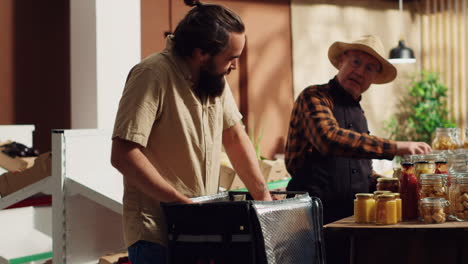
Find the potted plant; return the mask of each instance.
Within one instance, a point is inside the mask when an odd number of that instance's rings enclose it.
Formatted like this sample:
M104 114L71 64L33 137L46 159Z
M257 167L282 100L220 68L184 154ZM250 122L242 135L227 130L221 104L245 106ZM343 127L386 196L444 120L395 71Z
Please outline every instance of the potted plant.
M390 138L395 140L410 141L422 141L431 144L433 133L438 127L445 128L456 126L453 119L449 118L447 107L447 88L440 80L438 75L432 72L424 71L414 77L408 88L408 93L399 101L399 111L384 124L385 130L390 133Z

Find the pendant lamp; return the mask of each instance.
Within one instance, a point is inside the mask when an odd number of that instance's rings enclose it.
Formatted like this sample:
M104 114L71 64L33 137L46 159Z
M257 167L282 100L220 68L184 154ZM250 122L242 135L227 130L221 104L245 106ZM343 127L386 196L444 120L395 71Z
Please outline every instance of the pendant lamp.
M416 61L413 50L405 45L404 41L402 35L401 37L397 47L393 48L390 52L389 57L389 62L393 64L410 63L415 63ZM400 25L400 31L401 33L403 29L403 0L399 0ZM400 34L403 35L402 33Z

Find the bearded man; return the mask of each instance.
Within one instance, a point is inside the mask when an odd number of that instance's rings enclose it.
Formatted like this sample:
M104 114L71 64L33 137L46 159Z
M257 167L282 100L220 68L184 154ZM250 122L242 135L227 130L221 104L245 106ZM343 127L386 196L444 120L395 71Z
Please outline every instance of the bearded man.
M124 176L124 231L130 259L133 264L156 263L165 263L167 259L166 247L167 241L164 219L159 202L191 203L191 197L214 194L218 191L221 152L224 147L235 169L254 199L270 201L271 197L259 167L253 147L241 123L241 115L238 110L229 87L225 80L225 75L236 69L237 61L245 45L245 27L240 17L232 11L220 5L203 4L198 1L184 1L193 7L178 25L173 35L167 37L166 49L145 59L133 68L129 74L120 103L114 127L111 162Z

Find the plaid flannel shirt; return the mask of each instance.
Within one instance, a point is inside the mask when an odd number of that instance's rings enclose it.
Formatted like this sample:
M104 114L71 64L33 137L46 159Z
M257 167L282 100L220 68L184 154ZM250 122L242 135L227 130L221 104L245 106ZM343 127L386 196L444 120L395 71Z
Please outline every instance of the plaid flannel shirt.
M289 127L288 135L285 154L285 160L288 171L292 174L298 169L304 166L306 153L311 152L319 152L323 155L331 155L358 158L381 159L392 159L396 153L396 142L394 141L372 136L366 133L358 133L351 130L340 127L336 119L333 114L334 103L334 99L330 93L331 89L343 89L334 78L328 84L312 86L305 89L297 98L293 109Z

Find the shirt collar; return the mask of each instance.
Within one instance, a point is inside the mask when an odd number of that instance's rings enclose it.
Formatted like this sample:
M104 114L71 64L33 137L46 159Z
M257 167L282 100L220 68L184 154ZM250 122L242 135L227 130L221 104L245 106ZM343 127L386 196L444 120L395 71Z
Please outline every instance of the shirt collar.
M178 70L183 76L186 80L191 82L193 86L193 84L191 72L188 64L185 59L181 57L175 52L174 45L174 35L168 35L166 39L166 47L162 54L164 54L169 57L169 58L173 63Z
M336 76L328 82L331 88L331 91L337 96L338 96L344 100L350 102L355 102L359 103L361 101L362 97L361 95L357 100L353 98L353 96L346 91L340 84L338 81Z

